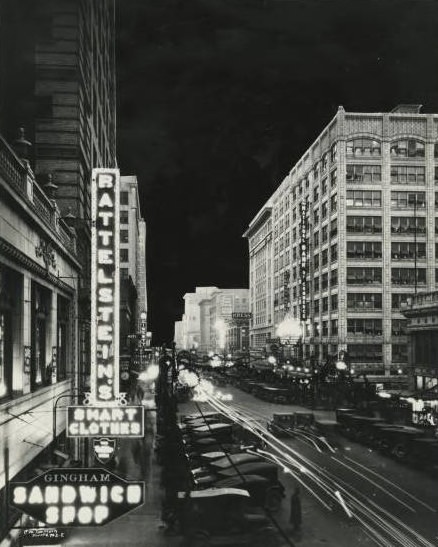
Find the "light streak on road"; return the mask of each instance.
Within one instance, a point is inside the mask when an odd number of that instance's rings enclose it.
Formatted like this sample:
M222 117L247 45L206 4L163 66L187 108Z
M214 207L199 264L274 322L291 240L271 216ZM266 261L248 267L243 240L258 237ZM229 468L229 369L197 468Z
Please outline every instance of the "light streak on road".
M345 459L362 468L367 472L376 476L381 480L389 484L396 489L403 493L407 496L426 508L435 513L437 512L437 510L421 500L392 481L391 481L382 475L370 469L356 461L352 459L347 456L344 456L344 460Z
M352 518L353 515L347 506L347 505L342 497L342 496L338 489L336 492L335 490L335 495L338 499L341 505L349 518Z
M416 510L411 506L399 499L396 495L392 494L389 490L367 477L366 477L361 474L361 477L365 479L387 495L405 507L411 512L416 513ZM338 458L332 456L332 459L341 465L347 468L354 473L359 473L355 469Z
M379 546L388 547L435 547L432 543L399 519L352 486L311 460L307 458L271 434L263 424L254 424L254 416L258 414L243 409L234 404L226 404L213 396L208 396L207 401L215 410L224 414L262 440L274 453L268 452L277 461L281 468L286 468L308 491L312 490L312 494L317 494L302 480L310 481L338 504L342 500L341 507L358 522ZM345 466L352 472L359 475L357 471L342 462L337 458L331 458ZM361 478L376 486L375 482L360 473ZM299 481L296 469L305 471ZM317 499L327 508L327 504L317 495ZM412 511L413 509L397 499ZM387 491L390 496L395 497Z

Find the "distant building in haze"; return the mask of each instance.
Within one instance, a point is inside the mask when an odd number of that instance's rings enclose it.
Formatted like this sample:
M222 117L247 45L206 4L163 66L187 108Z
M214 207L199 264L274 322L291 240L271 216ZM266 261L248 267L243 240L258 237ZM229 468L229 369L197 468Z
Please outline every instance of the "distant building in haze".
M197 287L195 293L188 293L184 296L185 302L185 312L181 321L182 325L177 328L184 349L196 348L201 354L210 351L228 351L240 349L248 345L248 328L249 298L248 289L220 289L216 287ZM239 318L233 318L234 313L242 314Z

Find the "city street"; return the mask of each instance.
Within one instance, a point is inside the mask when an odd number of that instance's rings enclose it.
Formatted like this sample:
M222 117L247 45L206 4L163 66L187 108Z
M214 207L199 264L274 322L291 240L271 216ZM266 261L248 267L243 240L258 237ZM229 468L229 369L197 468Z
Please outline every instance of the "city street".
M289 499L295 485L300 484L303 510L303 524L301 537L291 536L300 545L307 547L326 543L330 545L349 546L358 543L363 545L406 546L437 546L438 532L437 518L438 498L438 483L437 479L400 464L368 448L350 441L340 436L336 436L333 450L318 443L317 447L302 438L283 438L273 442L265 451L280 457L284 470L281 474L281 480L287 490L278 521L288 531ZM235 416L246 420L260 431L265 430L266 424L274 412L290 412L307 410L300 407L262 402L251 395L233 387L221 388L221 391L233 394L232 402L219 403L228 416ZM180 406L180 414L198 412L198 406L205 410L212 410L208 404L188 403ZM315 417L321 419L334 419L334 411L315 411ZM340 491L341 499L334 496L336 491ZM341 500L346 503L344 510Z

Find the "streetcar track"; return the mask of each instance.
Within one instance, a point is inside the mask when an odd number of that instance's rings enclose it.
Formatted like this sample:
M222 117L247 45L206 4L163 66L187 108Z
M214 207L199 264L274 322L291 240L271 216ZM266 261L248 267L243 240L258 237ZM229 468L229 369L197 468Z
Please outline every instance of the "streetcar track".
M394 539L397 545L404 547L433 547L429 540L423 537L419 533L365 495L336 475L296 451L272 435L264 426L255 424L254 415L262 416L260 413L239 409L240 405L223 403L210 397L210 405L218 411L229 416L243 427L251 431L260 438L273 450L282 453L274 456L280 466L290 474L304 486L304 477L313 484L313 488L319 488L325 494L339 503L334 492L332 490L334 485L338 490L342 490L347 508L356 508L351 513L363 530L369 533L377 544L387 547L394 547ZM342 462L338 461L352 472L359 475L357 471ZM372 484L373 480L363 475L359 476ZM320 497L319 502L326 508L327 504ZM387 494L394 497L390 492L380 488ZM301 481L295 469L295 468L300 471ZM374 527L366 522L371 522ZM266 421L265 415L262 421ZM420 504L425 505L419 499ZM340 483L346 485L341 487Z

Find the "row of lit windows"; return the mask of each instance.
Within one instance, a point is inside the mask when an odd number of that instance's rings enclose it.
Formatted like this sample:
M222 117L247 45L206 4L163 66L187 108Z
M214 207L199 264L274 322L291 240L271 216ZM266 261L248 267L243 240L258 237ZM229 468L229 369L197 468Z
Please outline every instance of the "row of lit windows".
M354 259L378 259L382 258L382 243L377 241L358 242L356 241L347 241L347 258ZM426 258L426 248L425 243L405 242L391 242L391 258L396 259L413 259L415 258L422 259Z
M347 285L380 284L382 283L382 268L374 267L347 267ZM415 283L423 285L426 283L426 268L391 268L391 280L392 284L401 285L414 285Z
M381 144L379 140L363 137L361 138L356 138L348 141L346 147L347 156L360 157L372 157L381 156ZM425 157L425 144L415 139L401 139L391 143L390 148L390 153L392 157L400 158L411 157ZM435 157L438 157L437 145L435 145Z
M382 218L378 216L347 216L346 228L348 233L378 234L382 233ZM398 234L425 234L426 232L426 221L425 217L391 217L391 233ZM436 232L438 229L438 222L436 222Z
M347 293L347 309L351 312L382 311L382 293ZM324 314L329 312L329 303L331 312L336 312L338 309L338 294L332 295L313 300L313 314L317 316L320 312ZM391 293L391 309L394 311L400 311L401 306L406 302L410 295L405 293ZM406 335L406 319L392 319L391 333L395 336ZM275 307L286 302L280 295L276 295L274 302ZM309 315L310 302L306 302L306 313ZM292 306L293 313L296 314L297 306Z
M374 183L381 182L382 178L382 169L380 165L347 165L346 174L347 183ZM391 166L391 183L398 184L425 184L425 166Z
M347 190L346 205L350 207L381 207L382 204L381 191L359 190ZM425 208L426 202L425 192L393 191L391 191L391 206L395 208ZM435 205L438 209L438 196L436 192L435 197Z

